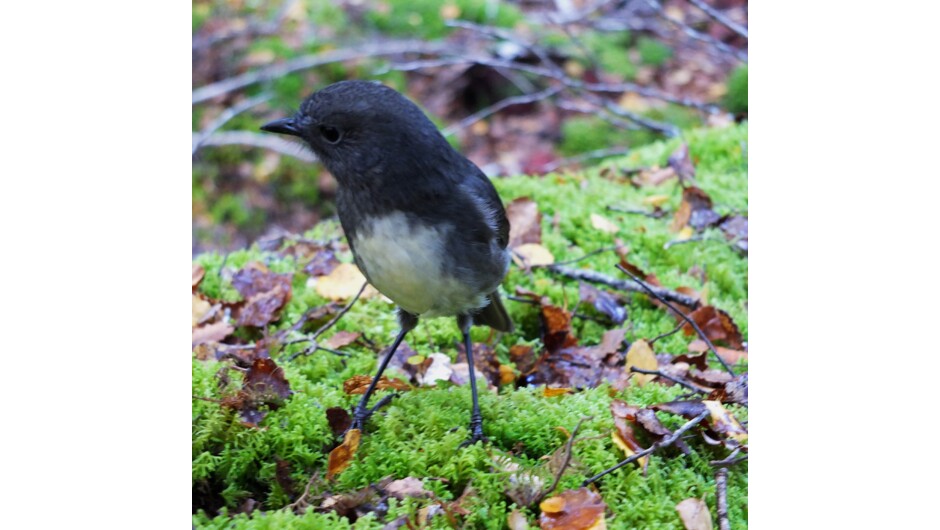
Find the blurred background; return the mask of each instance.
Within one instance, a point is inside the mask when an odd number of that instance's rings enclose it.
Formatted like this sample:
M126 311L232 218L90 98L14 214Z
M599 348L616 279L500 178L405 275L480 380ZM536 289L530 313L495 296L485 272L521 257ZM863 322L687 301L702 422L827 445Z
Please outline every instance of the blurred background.
M257 130L266 121L292 113L309 93L343 79L373 79L394 87L419 104L440 127L450 142L492 177L517 174L538 175L588 166L636 147L695 127L722 127L747 118L747 0L546 0L542 1L456 0L282 0L194 0L192 14L193 255L210 250L227 251L287 233L301 233L333 213L334 180L301 144Z

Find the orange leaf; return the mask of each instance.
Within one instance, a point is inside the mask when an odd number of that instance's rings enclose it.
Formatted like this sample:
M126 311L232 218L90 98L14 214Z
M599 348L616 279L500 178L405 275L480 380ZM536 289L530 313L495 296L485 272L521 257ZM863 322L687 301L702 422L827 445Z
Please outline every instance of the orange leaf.
M586 488L580 488L576 490L566 490L559 495L545 500L540 505L542 512L539 519L540 528L544 530L606 530L605 511L607 507L600 495Z
M349 466L358 448L362 432L358 429L350 429L345 435L343 443L332 450L329 455L328 464L327 479L331 480Z
M568 388L551 388L546 386L543 390L543 397L553 397L570 393L572 389Z
M366 375L356 375L345 381L343 385L345 394L349 395L364 394L372 381L373 377ZM406 391L411 389L410 385L400 379L396 378L390 379L383 375L376 384L376 389L379 390L391 388L397 390Z

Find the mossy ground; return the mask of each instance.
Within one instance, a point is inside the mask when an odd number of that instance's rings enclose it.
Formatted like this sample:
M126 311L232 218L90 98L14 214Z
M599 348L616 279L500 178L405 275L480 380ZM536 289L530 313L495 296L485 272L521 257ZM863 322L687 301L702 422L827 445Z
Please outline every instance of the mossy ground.
M556 426L571 430L583 416L594 416L583 425L573 454L580 464L562 479L559 490L577 487L585 477L611 466L624 457L611 441L610 389L606 386L546 399L539 388L504 388L498 393L482 392L481 403L489 444L458 449L466 436L471 400L468 386L443 385L406 392L373 417L354 461L329 487L334 494L360 489L387 476L445 479L424 481L441 499L456 499L471 480L475 494L463 505L473 513L465 518L466 528L506 528L506 516L515 506L505 494L511 475L494 469L493 457L523 447L511 460L550 479L543 458L566 441ZM697 170L696 181L712 198L718 213L747 212L747 124L724 129L688 132L683 139L654 144L582 173L500 179L494 182L505 202L524 195L535 199L543 216L543 243L559 261L577 258L620 239L630 246L630 260L671 288L686 284L706 293L709 303L729 312L747 339L747 258L733 249L717 232L695 242L663 248L676 235L669 231L670 220L606 211L608 204L641 209L644 196L669 194L665 208L675 211L682 193L674 181L655 188L638 188L602 175L603 167L632 168L664 163L681 141L686 141ZM344 395L341 382L356 374L372 374L378 361L372 351L352 346L343 349L353 355L347 359L322 351L287 362L286 358L305 345L299 344L271 354L284 369L294 394L283 407L270 413L258 428L245 428L234 414L209 401L193 400L192 481L220 492L226 508L220 516L193 515L196 528L379 528L397 515L416 513L428 500L393 501L384 522L368 515L353 523L335 515L310 512L299 516L281 508L292 501L275 480L276 458L289 462L293 480L301 489L313 473L324 473L332 436L324 411L331 406L351 407L357 398ZM599 491L609 508L608 528L683 528L674 506L688 497L703 498L715 515L715 482L709 460L725 456L720 450L695 441L693 455L653 455L646 476L635 466L628 466L599 481ZM301 271L303 264L252 248L227 255L206 254L195 258L207 271L200 289L214 297L237 298L237 293L221 279L220 267L235 269L259 259L276 272ZM397 327L392 305L379 299L358 302L326 336L340 330L359 331L382 345L390 344ZM503 287L507 293L520 286L572 307L578 300L578 283L541 270L527 272L513 267ZM628 305L627 340L648 339L675 327L675 319L637 294ZM451 318L422 321L406 340L420 355L441 351L455 356L459 332ZM516 333L495 336L493 345L502 363L508 363L508 348L516 343L537 344L539 339L537 307L507 300L506 306L517 325ZM747 525L747 463L732 468L727 495L733 528ZM276 328L288 327L309 307L327 303L307 286L307 275L296 272L294 294ZM637 406L673 400L682 389L655 384L631 386L614 396ZM193 360L193 396L219 398L216 376L221 363ZM572 326L582 345L596 344L607 327L593 320L575 318ZM614 253L601 253L574 264L619 278ZM656 352L683 353L692 338L677 334L657 342ZM321 240L339 236L338 223L328 221L315 226L307 236ZM249 497L261 502L264 514L227 516ZM615 235L593 228L591 213L603 214L621 228ZM474 341L491 339L489 329L474 327ZM696 266L708 275L704 285L689 271ZM449 527L445 517L432 518L432 527ZM662 414L666 426L675 427L682 421ZM747 409L733 408L740 421L747 420ZM537 515L537 507L526 512L532 522Z

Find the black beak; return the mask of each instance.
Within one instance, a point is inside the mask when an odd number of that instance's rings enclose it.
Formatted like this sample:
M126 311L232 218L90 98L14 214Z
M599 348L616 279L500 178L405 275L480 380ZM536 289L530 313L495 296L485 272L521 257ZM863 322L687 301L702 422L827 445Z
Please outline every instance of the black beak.
M297 136L301 136L301 131L296 122L295 117L291 116L291 117L281 119L273 121L264 125L259 128L263 131Z

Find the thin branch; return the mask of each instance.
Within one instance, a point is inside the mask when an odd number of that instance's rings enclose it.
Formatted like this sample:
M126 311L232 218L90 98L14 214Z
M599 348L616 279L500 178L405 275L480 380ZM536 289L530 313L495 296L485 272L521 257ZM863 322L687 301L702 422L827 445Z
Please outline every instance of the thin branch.
M648 448L632 455L614 466L591 477L582 482L581 486L585 487L596 481L606 475L626 465L652 453L661 448L667 447L673 444L686 432L710 415L709 411L705 411L686 423L670 435L655 443Z
M607 252L614 251L618 250L627 246L628 245L616 245L614 246L604 247L591 251L580 257L560 262L556 262L553 266L558 266L571 264L579 262L596 255Z
M737 59L743 62L747 62L748 58L747 53L710 36L702 33L692 28L681 21L672 17L666 13L661 4L656 0L645 0L650 7L657 11L660 17L674 25L680 29L688 36L693 39L709 44L713 47L725 53L733 56Z
M661 334L647 342L651 346L658 340L672 335L676 333L684 327L685 323L681 323L672 330Z
M730 530L730 523L728 515L727 488L727 477L728 471L726 467L721 467L716 472L716 496L717 512L720 530Z
M358 59L407 53L440 53L449 50L451 46L441 43L434 43L419 41L392 41L371 43L362 46L346 49L332 50L321 53L302 56L285 62L271 65L200 87L192 91L192 104L194 105L242 88L264 81L276 79L292 73L332 63Z
M566 469L569 465L572 457L572 450L578 432L584 422L592 420L594 416L590 416L580 418L576 426L569 437L563 451L564 457L562 464L556 473L553 482L549 488L543 491L541 495L536 502L541 501L556 489Z
M718 354L716 349L713 344L696 323L651 289L646 283L642 281L621 265L617 263L617 268L631 277L634 281L638 283L649 293L667 306L671 310L692 326L699 336L706 344L728 373L734 376L734 372L724 359Z
M198 36L193 36L192 43L192 49L195 51L213 46L223 41L243 36L250 38L256 38L262 36L277 34L290 9L297 0L286 0L272 19L268 21L251 20L246 27L218 33L214 33L204 37Z
M659 370L649 370L638 368L634 366L631 366L629 371L638 373L658 376L671 381L690 390L695 393L708 394L709 392L697 387L692 384L677 377L665 373Z
M651 290L656 293L660 297L690 307L698 307L698 301L690 296L663 288L656 286L652 286L644 282L639 287L632 282L613 278L609 276L590 270L575 269L567 267L554 265L549 265L544 267L551 271L573 279L585 280L591 283L603 284L620 290L634 292L643 292Z
M199 133L194 133L192 143L192 154L194 155L205 140L222 127L226 123L239 114L269 100L273 96L269 93L265 92L257 96L246 99L233 106L226 109Z
M545 172L552 172L563 166L582 162L588 160L607 157L625 155L632 150L628 147L615 147L613 148L599 149L580 154L576 156L560 159L544 166Z
M687 0L714 20L725 26L746 39L748 38L748 32L747 28L728 18L725 14L710 6L702 0Z
M365 281L355 296L351 299L349 303L345 306L329 321L312 334L307 340L314 342L313 347L297 352L286 360L292 361L301 355L306 355L313 351L320 349L344 356L348 356L347 354L319 346L315 341L320 336L338 322L340 318L346 314L358 300L368 285ZM295 325L295 330L300 328L296 327L303 322L305 318ZM305 317L310 311L308 310Z
M598 101L594 103L601 105L608 111L619 117L625 118L642 126L660 133L668 137L674 137L679 136L680 130L673 125L652 120L644 117L638 114L623 108L608 100ZM591 99L597 98L593 95L587 97Z
M459 122L451 125L441 131L444 136L449 136L460 130L461 130L506 108L514 105L527 104L536 102L547 99L561 91L563 87L559 86L555 86L535 93L516 96L506 98L471 115L463 119Z
M313 153L305 148L302 144L282 139L281 137L269 134L264 134L247 131L220 131L200 141L200 146L221 146L240 145L270 150L286 156L290 156L299 160L312 163L318 160ZM196 141L196 132L193 136L194 144Z

